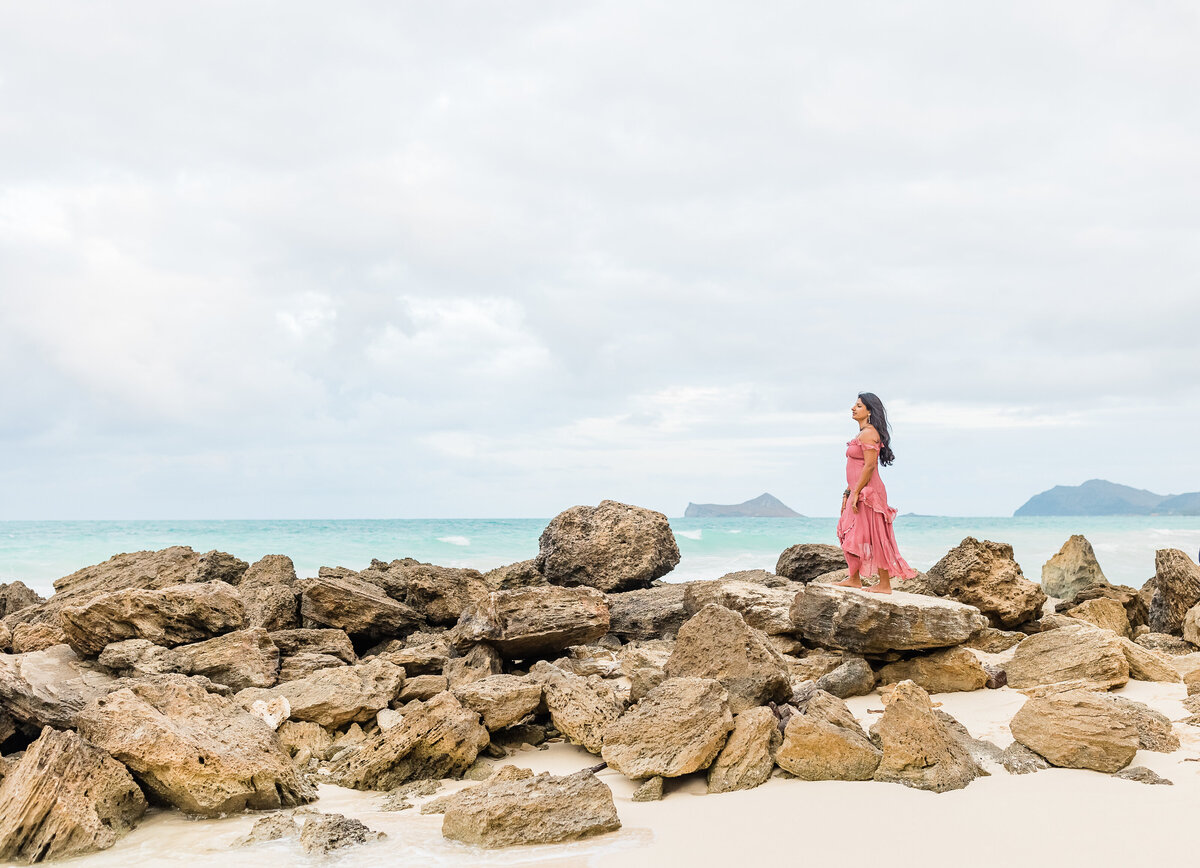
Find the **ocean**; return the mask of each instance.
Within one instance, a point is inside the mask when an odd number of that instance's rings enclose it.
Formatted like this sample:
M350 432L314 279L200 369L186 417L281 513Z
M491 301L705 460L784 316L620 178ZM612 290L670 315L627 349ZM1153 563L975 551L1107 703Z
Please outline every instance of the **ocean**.
M291 556L301 577L315 575L320 566L366 567L372 559L413 558L442 565L487 569L537 555L538 538L549 519L409 519L403 520L167 521L0 521L0 582L20 579L44 595L51 593L53 580L118 553L186 544L201 552L216 548L252 562L267 553ZM1109 581L1139 587L1154 573L1154 552L1162 548L1180 548L1194 559L1200 546L1200 516L983 517L979 518L900 515L894 525L902 553L913 567L925 571L966 536L1010 543L1026 576L1038 581L1042 565L1074 533L1083 533L1093 546ZM675 581L714 578L736 569L773 569L781 550L800 542L836 543L834 518L714 519L672 518L671 525L681 550L682 562L664 580Z

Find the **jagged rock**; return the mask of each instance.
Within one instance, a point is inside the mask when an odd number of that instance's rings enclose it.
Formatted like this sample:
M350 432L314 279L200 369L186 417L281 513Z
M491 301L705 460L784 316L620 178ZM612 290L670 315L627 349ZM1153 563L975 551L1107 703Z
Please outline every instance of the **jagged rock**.
M1163 714L1142 703L1137 702L1124 697L1111 694L1098 694L1100 698L1113 704L1132 721L1137 730L1141 749L1157 752L1170 753L1180 748L1180 741L1173 729L1171 721Z
M1117 641L1126 659L1131 679L1154 682L1175 683L1181 680L1179 674L1172 665L1169 658L1141 646L1122 637L1117 637Z
M621 657L618 652L594 645L579 645L566 649L566 655L552 662L560 668L578 675L600 675L604 677L616 677L620 672L622 665Z
M261 720L273 731L277 731L280 726L290 715L290 704L285 697L275 697L269 700L255 700L248 710L251 715Z
M101 563L83 568L54 582L55 593L39 613L38 621L51 619L62 607L82 605L94 597L126 589L160 589L186 582L202 581L202 557L186 546L173 546L157 551L143 551L119 554ZM211 565L215 561L210 557L205 563Z
M729 693L729 704L734 713L774 700L782 701L791 694L790 679L786 663L761 631L748 626L740 614L711 603L703 608L680 628L674 649L664 669L669 679L684 677L715 678Z
M1200 651L1200 647L1185 639L1168 634L1148 632L1138 636L1133 640L1136 644L1146 649L1170 656L1180 656Z
M44 602L43 598L22 582L18 580L0 584L0 618L4 618L26 608L40 604Z
M879 763L881 752L871 742L843 701L825 691L817 690L807 699L802 708L787 719L782 742L776 753L776 763L784 770L804 780L871 780Z
M232 846L238 848L278 840L294 838L298 837L300 831L291 814L285 813L276 813L262 817L255 822L248 834L236 840Z
M715 759L733 728L733 721L728 694L719 682L711 678L673 677L667 679L621 717L610 724L604 731L601 756L613 768L631 778L638 779L654 776L675 777L707 768Z
M105 672L82 661L70 647L57 645L44 650L20 655L0 655L0 706L19 722L36 727L50 726L59 729L74 729L76 715L88 701L109 692L118 686L115 679Z
M1186 613L1200 601L1200 568L1184 553L1176 549L1163 549L1156 552L1155 561L1156 571L1153 596L1149 609L1149 626L1153 632L1179 634L1182 629Z
M1016 631L1006 631L989 627L980 631L971 637L963 644L967 647L972 648L988 653L999 653L1014 647L1026 638L1026 634Z
M662 669L665 665L675 647L674 639L666 640L653 640L633 641L622 647L619 653L621 672L630 676L634 670L648 667Z
M270 632L269 637L277 647L281 657L285 657L309 653L328 655L350 664L356 663L358 659L348 636L344 631L337 629L288 629ZM393 660L398 665L404 665Z
M425 675L406 679L399 695L399 701L403 703L416 699L422 701L430 699L434 696L449 689L448 679L444 676L436 675Z
M1171 780L1161 777L1151 770L1147 768L1139 766L1140 767L1128 767L1113 774L1113 777L1132 781L1150 785L1174 785Z
M1125 608L1120 602L1105 597L1088 600L1073 607L1065 612L1068 616L1110 631L1127 638L1131 636L1132 631Z
M882 749L880 764L874 775L874 780L895 782L919 789L943 792L964 787L976 777L984 773L966 749L949 731L935 713L927 693L913 682L907 681L897 684L886 701L884 713L871 728L871 737Z
M545 703L555 727L569 740L595 754L601 753L605 729L625 711L623 699L615 686L596 676L586 678L567 673L545 662L539 662L529 671L530 678L542 684Z
M987 686L988 676L978 658L966 648L954 647L945 650L886 665L879 670L879 682L884 685L910 680L930 693L936 693L979 690Z
M740 613L747 624L769 635L789 634L794 629L790 613L797 591L794 586L790 589L778 589L751 582L717 580L686 583L684 595L684 609L689 618L709 604L715 604Z
M353 722L367 722L398 697L405 680L404 670L385 660L373 659L359 664L322 669L305 678L283 683L269 689L250 689L239 692L236 699L246 707L256 699L269 700L278 696L285 697L291 706L291 719L312 721L326 727L339 728Z
M466 653L447 659L442 671L451 689L501 673L503 669L502 661L498 652L489 644L481 642L470 648Z
M765 783L772 773L775 764L774 755L782 740L775 714L767 707L757 707L741 712L734 717L734 725L727 741L708 771L708 793L721 793L753 788Z
M986 740L974 738L963 724L946 712L940 709L935 709L935 715L944 726L947 733L959 743L968 753L980 769L981 776L990 776L989 772L983 771L985 763L1002 763L1004 754L1002 750L994 743Z
M150 794L188 813L211 816L249 809L271 809L305 803L315 799L315 789L300 777L273 733L262 721L242 711L232 701L207 692L181 675L167 675L92 700L77 716L78 733L126 765Z
M869 694L874 689L876 682L876 675L867 662L861 657L847 657L840 666L816 680L816 688L842 699Z
M446 692L424 703L411 703L405 707L403 720L400 724L370 737L358 751L330 764L333 783L357 789L390 790L410 780L461 776L475 760L479 752L489 742L488 731L480 724L478 713L462 706L453 694Z
M292 758L296 766L304 766L313 758L324 759L333 744L333 739L326 729L315 723L308 721L298 721L284 720L276 731L280 743Z
M224 582L208 582L177 585L158 590L127 589L97 596L83 606L63 608L59 613L60 622L71 646L80 654L86 656L97 656L110 643L132 638L143 638L166 648L201 641L226 632L243 628L244 610L234 588Z
M1097 583L1108 583L1098 563L1092 546L1084 536L1076 534L1071 536L1056 554L1043 565L1041 580L1042 589L1048 596L1063 599L1070 599L1086 586Z
M306 853L327 854L347 847L360 845L385 838L386 834L370 829L356 818L348 818L340 814L318 814L306 816L300 835L301 846Z
M347 665L341 658L330 655L317 653L301 653L281 658L277 683L281 683L302 679L322 670Z
M390 791L380 806L381 811L397 811L406 810L412 807L411 799L435 795L443 787L443 782L435 780L419 780L404 784Z
M1074 690L1028 700L1013 717L1010 726L1014 738L1057 767L1082 768L1111 773L1126 767L1138 749L1140 742L1138 729L1131 715L1108 697L1091 691Z
M420 614L411 608L390 598L381 588L353 575L339 576L321 575L314 579L301 580L295 585L301 591L301 618L304 627L328 627L341 629L352 637L359 637L364 641L375 641L392 638L409 633L423 624Z
M1030 636L1018 645L1011 660L1005 666L1009 685L1014 688L1032 687L1079 679L1091 682L1106 688L1123 686L1129 680L1129 666L1123 650L1115 635L1089 626L1081 625L1063 628Z
M647 779L637 787L631 796L631 801L642 802L660 801L663 799L664 779L662 776L656 775Z
M576 506L562 512L552 520L540 536L536 564L549 583L560 585L587 585L607 593L644 587L671 571L680 561L680 553L666 516L658 512L605 499L596 507Z
M545 774L518 780L503 780L482 784L457 793L448 805L443 818L442 832L445 837L486 848L554 843L587 837L619 829L620 825L610 789L588 770L562 777Z
M542 685L528 678L501 674L458 687L453 692L463 705L479 713L486 728L493 731L518 723L541 705L543 692Z
M928 574L917 570L917 575L911 579L901 579L893 582L892 587L894 591L929 596L937 596L931 586Z
M0 621L0 653L11 653L12 649L12 630L4 623Z
M46 727L0 784L0 859L33 862L59 859L108 848L137 824L147 808L142 792L125 767L75 733Z
M182 664L179 671L194 675L201 675L237 690L249 687L269 687L276 682L279 670L279 652L264 628L234 631L199 643L177 646L171 655Z
M1148 607L1140 592L1128 586L1120 585L1111 585L1106 582L1087 585L1076 593L1073 598L1057 603L1055 609L1059 612L1066 612L1078 605L1096 599L1106 599L1113 600L1121 604L1125 610L1125 614L1132 628L1144 627L1148 622Z
M673 638L688 616L684 610L684 595L688 584L662 584L655 587L609 594L608 601L610 612L610 631L625 640L646 640L660 638Z
M549 656L573 645L588 644L609 632L609 609L605 595L591 588L543 586L491 593L464 612L454 631L457 644L487 641L506 659L525 659Z
M783 551L776 562L775 573L795 582L808 583L824 574L846 568L846 560L844 552L838 546L815 543L805 543L791 546Z
M33 624L23 623L15 626L12 631L11 640L11 646L14 654L19 654L42 650L66 642L66 637L61 628L56 625L48 623Z
M373 560L368 568L356 574L343 568L334 569L322 568L318 575L349 575L379 586L393 599L410 607L431 624L453 626L464 610L486 595L491 590L480 572L474 569L445 567L421 562L411 558L403 558L386 563L380 560Z
M645 667L634 670L630 675L630 701L635 702L639 701L667 678L663 669Z
M299 624L299 599L294 587L297 580L293 562L286 555L267 555L246 569L238 585L238 593L245 611L245 622L248 627L260 627L272 632L297 628Z
M975 607L994 621L993 626L1010 628L1039 616L1047 598L1039 586L1025 578L1014 558L1011 545L967 537L928 571L929 588L939 596L948 597Z
M978 609L955 601L898 592L882 595L860 590L824 585L813 582L797 595L791 613L793 622L808 640L819 645L864 654L876 654L894 650L920 650L960 644L989 624Z
M101 666L120 676L140 678L152 675L172 673L186 673L186 661L172 649L164 648L145 639L128 639L108 644L95 661Z
M1049 768L1050 764L1042 757L1018 741L1013 741L1003 752L1000 759L1001 764L1010 774L1019 775L1032 773Z
M530 559L498 567L483 574L483 580L490 590L508 590L545 584L545 578L537 568L536 559Z
M793 681L815 681L823 676L836 670L846 662L846 656L841 652L829 651L825 649L817 648L806 652L803 657L795 657L785 656L785 661L788 666Z

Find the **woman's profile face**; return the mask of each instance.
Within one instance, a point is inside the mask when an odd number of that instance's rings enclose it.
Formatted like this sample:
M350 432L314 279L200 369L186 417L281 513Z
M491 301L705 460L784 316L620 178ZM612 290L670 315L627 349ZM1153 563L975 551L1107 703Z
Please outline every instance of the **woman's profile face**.
M861 422L869 417L869 411L859 398L853 406L851 410L852 418L856 421Z

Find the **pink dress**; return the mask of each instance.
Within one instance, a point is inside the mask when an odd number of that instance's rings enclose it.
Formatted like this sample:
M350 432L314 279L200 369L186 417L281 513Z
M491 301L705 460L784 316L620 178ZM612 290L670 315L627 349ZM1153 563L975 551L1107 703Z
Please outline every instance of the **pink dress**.
M859 572L862 578L875 578L879 570L884 568L892 578L913 578L918 574L900 556L892 525L898 510L889 507L885 488L877 466L868 483L858 496L858 513L853 511L848 497L837 527L837 536L850 564L852 557L861 561ZM880 444L862 444L857 438L847 442L847 485L852 489L858 484L865 463L864 449L879 450Z

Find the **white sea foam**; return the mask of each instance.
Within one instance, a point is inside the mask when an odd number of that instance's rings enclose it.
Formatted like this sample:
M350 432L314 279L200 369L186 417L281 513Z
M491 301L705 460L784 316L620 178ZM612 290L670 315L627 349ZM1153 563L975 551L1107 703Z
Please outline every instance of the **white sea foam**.
M453 536L437 537L438 541L458 546L468 546L472 543L469 538L464 536L452 535Z
M694 540L701 540L703 531L699 529L695 530L680 530L674 531L675 535Z

